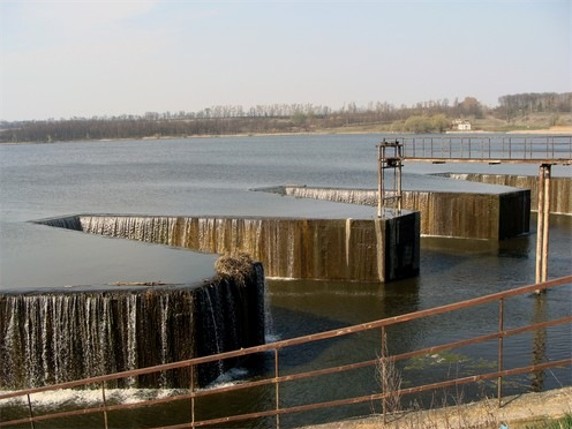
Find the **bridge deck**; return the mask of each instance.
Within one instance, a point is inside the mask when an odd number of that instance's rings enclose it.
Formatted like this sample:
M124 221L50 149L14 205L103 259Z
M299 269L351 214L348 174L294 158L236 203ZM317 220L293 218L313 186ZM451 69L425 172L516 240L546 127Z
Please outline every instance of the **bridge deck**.
M447 163L478 163L499 164L503 163L518 164L557 165L572 165L572 136L469 136L446 136L440 137L429 136L427 137L406 137L401 139L403 146L403 159L412 162Z
M453 163L486 163L491 165L502 164L523 164L546 165L572 165L572 159L562 158L538 158L528 159L506 158L477 158L443 157L414 157L406 156L403 161L414 162L423 162L436 164Z

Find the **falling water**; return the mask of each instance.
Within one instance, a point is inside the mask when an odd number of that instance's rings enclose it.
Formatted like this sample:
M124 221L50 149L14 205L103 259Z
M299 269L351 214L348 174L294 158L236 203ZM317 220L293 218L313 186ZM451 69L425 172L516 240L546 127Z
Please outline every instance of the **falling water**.
M287 186L282 188L281 192L285 195L300 198L306 198L326 200L338 202L373 206L377 205L377 200L378 198L376 190L360 189L326 188L296 187Z
M141 288L99 291L68 291L20 294L0 293L0 385L6 389L18 389L56 383L188 359L192 357L257 345L264 343L264 310L264 275L261 268L253 270L252 276L244 283L239 284L231 278L221 279L217 277L201 287L190 288L176 287ZM147 386L176 387L188 384L188 375L182 370L165 374L130 378L125 382L128 387L143 387ZM206 364L198 368L199 385L205 385L233 364L225 362L225 366L217 362L215 371ZM121 381L117 387L126 387Z
M210 343L214 345L214 352L211 354L219 354L223 351L222 336L218 330L217 315L215 307L212 300L210 291L206 291L204 295L206 299L207 305L207 311L208 317L210 316L212 323L209 330L214 340ZM221 374L224 372L224 368L223 361L217 361L216 364L218 367L218 373Z
M404 211L400 216L383 219L382 225L376 219L326 219L211 217L113 216L79 215L79 222L71 225L80 225L83 232L181 247L204 252L221 254L239 252L247 252L253 259L263 262L268 277L300 279L334 279L352 281L389 281L416 275L418 267L417 251L404 254L396 253L396 249L404 245L418 246L418 240L407 238L408 242L396 246L403 236L395 233L392 240L386 240L382 237L390 227L389 223L406 223L415 234L419 227L418 221ZM59 219L47 219L39 223L62 227ZM397 262L403 269L383 265ZM391 253L392 258L385 257Z

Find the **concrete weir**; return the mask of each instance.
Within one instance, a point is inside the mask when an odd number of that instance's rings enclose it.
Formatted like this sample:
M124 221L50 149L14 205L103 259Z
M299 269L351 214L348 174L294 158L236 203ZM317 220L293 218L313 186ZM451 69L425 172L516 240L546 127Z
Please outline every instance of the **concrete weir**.
M507 188L507 192L495 193L425 191L402 190L402 205L404 209L420 211L420 233L425 236L486 240L501 240L529 232L530 212L530 191ZM375 206L377 202L377 191L366 189L315 188L302 186L285 186L261 190L299 198L312 198L340 202Z
M399 215L381 219L329 219L283 218L152 216L81 215L38 221L43 224L112 237L149 242L219 254L245 252L254 259L262 262L267 276L278 278L303 279L331 279L362 282L373 281L385 282L415 276L419 270L419 213L404 211Z
M469 173L444 173L439 175L454 179L470 181L489 184L509 186L523 189L527 189L531 191L531 207L535 211L537 207L537 198L538 176L499 174ZM554 214L567 215L572 216L572 177L551 177L550 213Z
M10 389L23 389L163 364L264 344L265 340L264 273L260 263L243 262L241 277L220 274L200 284L189 286L166 285L160 286L110 285L105 289L86 286L79 289L51 289L47 291L24 291L0 294L0 386ZM188 367L159 374L129 377L118 381L116 387L188 387L190 376ZM194 381L200 386L205 386L237 363L233 359L194 366Z

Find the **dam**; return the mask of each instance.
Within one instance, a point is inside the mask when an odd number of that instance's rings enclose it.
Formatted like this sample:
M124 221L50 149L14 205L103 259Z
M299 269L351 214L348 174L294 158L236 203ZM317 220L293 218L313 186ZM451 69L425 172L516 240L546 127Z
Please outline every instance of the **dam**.
M529 233L531 201L530 190L499 186L484 186L477 192L464 192L456 190L439 190L438 188L425 190L402 190L402 205L404 209L419 212L420 222L420 235L428 237L459 238L464 239L497 241ZM378 201L378 193L375 189L319 188L305 186L280 186L258 190L298 198L309 198L364 205L375 207Z
M286 198L282 195L247 191L256 188L279 186L304 187L280 184L306 183L317 189L367 189L376 181L371 155L378 136L298 136L118 142L91 142L0 147L2 202L0 206L0 292L11 297L29 295L45 306L44 297L61 293L61 306L77 292L109 293L109 300L143 301L146 289L158 320L185 314L181 311L159 310L168 301L161 290L170 289L179 300L191 302L190 288L209 287L216 255L195 250L200 244L182 231L195 228L189 225L203 223L205 248L226 248L228 242L237 249L262 248L263 240L231 239L232 234L211 232L241 230L240 223L291 222L299 218L307 219L295 227L306 231L302 244L319 232L326 220L337 226L328 233L340 254L335 259L345 265L352 254L345 251L361 233L354 227L375 220L373 207L318 200ZM497 247L478 249L471 240L444 240L448 247L432 248L424 238L420 239L419 275L383 283L376 281L312 280L323 269L313 268L307 278L291 281L288 276L303 271L301 261L292 260L267 276L265 301L272 314L274 328L268 342L398 315L505 290L509 285L530 283L534 276L530 260L535 248L527 234L500 239ZM484 325L497 324L494 310L486 309L462 318L438 318L428 323L398 327L387 336L391 351L405 353L412 347L431 347L436 339L453 342L461 332L480 332ZM325 362L336 364L346 356L367 355L372 351L369 337L349 341L335 340L323 346L280 353L281 370L318 367ZM550 276L568 275L570 264L570 223L558 215L551 224ZM340 384L327 381L288 387L280 397L288 404L337 394ZM412 174L404 174L414 188L421 189L429 180L441 189L477 190L481 184L426 177L426 171L412 165ZM547 358L557 358L569 350L569 331L547 331ZM463 367L470 377L472 367L490 364L497 350L484 347L481 361L471 359L475 350L461 351ZM549 303L551 313L569 315L567 287L559 294L550 294L535 316ZM437 375L437 360L426 368L410 367L404 374L408 381ZM251 402L267 405L264 396L235 395L233 404L244 410L252 409ZM531 318L531 298L518 300L509 311L524 319ZM520 343L506 343L520 362L529 360L529 338ZM547 390L559 382L570 384L569 374L559 372L557 381L547 375L542 384ZM143 386L156 381L162 386L177 386L167 373L164 378L135 380ZM506 389L516 393L528 387L530 380L518 379ZM161 338L168 338L157 327L154 354L163 356ZM42 314L30 301L25 305L13 300L27 314ZM149 414L129 415L138 424L152 424ZM351 379L374 389L375 381L358 375ZM34 371L39 380L54 378L41 366ZM29 221L37 219L66 225L56 228ZM129 230L133 240L107 239ZM105 307L104 298L98 297L88 308ZM368 252L380 242L375 238L367 242ZM160 233L150 232L164 224L171 225ZM45 340L34 342L41 355ZM331 414L340 417L346 415L344 410L334 410ZM318 256L329 255L329 249L319 248ZM298 247L298 241L286 238L282 241ZM208 307L215 295L203 298ZM346 269L331 267L330 272L342 272ZM176 244L153 245L170 240ZM379 276L372 266L367 271ZM234 155L228 158L220 157L221 153Z
M355 282L387 282L415 276L419 271L419 212L404 212L399 215L384 218L356 219L282 218L218 217L81 215L38 221L42 224L111 237L128 239L217 254L242 252L263 263L267 277L295 279L341 280Z
M50 290L46 292L0 293L0 359L3 363L0 369L0 383L4 389L20 389L53 384L178 361L263 344L265 340L264 275L261 264L251 264L241 282L231 276L219 276L192 287L176 286L109 286L103 290L94 290L90 288ZM155 387L168 388L181 387L181 381L190 379L188 374L182 370L164 373L157 377L133 377L117 387ZM197 366L194 377L200 387L214 380L234 365L232 360Z
M528 175L504 174L463 173L440 173L445 177L461 180L498 185L508 186L514 188L527 189L531 191L531 206L534 211L538 205L537 197L538 191L538 182L537 177ZM551 214L565 215L572 216L572 178L568 177L554 177L551 184L550 211Z

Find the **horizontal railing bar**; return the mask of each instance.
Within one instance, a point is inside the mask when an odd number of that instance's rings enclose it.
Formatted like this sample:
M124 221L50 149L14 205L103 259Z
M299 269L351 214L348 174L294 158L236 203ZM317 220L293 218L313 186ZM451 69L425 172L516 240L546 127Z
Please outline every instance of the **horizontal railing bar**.
M561 318L520 327L475 337L468 339L460 340L453 342L440 345L432 346L414 351L390 356L387 359L391 361L395 361L409 359L415 357L450 349L453 349L484 342L496 339L502 337L508 337L520 334L528 331L532 331L567 323L572 323L572 316L566 316Z
M441 163L484 163L482 162L500 164L539 164L562 165L572 165L572 159L568 158L556 158L548 159L538 158L531 159L501 158L497 157L491 158L471 158L453 157L449 158L436 156L426 157L420 157L417 156L413 157L404 157L403 162L427 162L432 163L436 162Z
M408 359L450 349L454 349L487 341L496 339L500 337L508 337L527 332L568 323L572 323L572 316L566 316L561 318L520 327L475 337L469 339L461 340L440 345L428 347L414 351L390 356L386 357L388 361L396 361ZM219 393L227 392L276 383L281 383L339 373L374 366L380 361L380 357L375 359L316 370L307 371L302 373L286 375L281 376L277 378L270 378L228 386L202 391L196 391L196 397L203 396L208 396Z
M97 383L187 367L237 357L276 350L322 340L337 338L351 334L397 324L489 303L503 299L537 291L565 285L572 283L572 275L570 275L540 283L529 285L480 297L419 311L414 312L338 329L275 342L253 347L171 363L94 377L68 382L12 392L5 394L0 394L0 400L42 392L76 387L84 385Z
M200 427L224 423L228 423L249 420L257 418L274 416L278 414L291 414L315 410L323 408L329 408L374 401L389 397L391 395L406 395L439 389L453 386L466 384L503 377L517 375L555 367L561 367L572 365L572 358L562 360L533 365L474 376L465 377L447 381L434 383L421 386L384 393L381 393L358 397L282 408L278 410L271 410L259 412L225 417L195 422L194 427ZM193 427L188 423L186 424L162 427L159 429L180 429L189 427Z
M561 360L490 373L466 377L409 388L396 391L346 399L316 403L259 412L225 417L194 422L194 425L187 423L163 427L154 429L176 429L192 427L200 427L223 423L227 423L254 419L264 417L274 416L278 414L289 414L344 405L350 405L382 399L391 395L406 395L443 388L503 377L522 374L550 368L567 366L572 364L572 358ZM40 416L8 422L0 423L0 426L13 425L45 420ZM126 406L116 405L89 409L89 413L126 409ZM84 414L81 410L64 413L59 413L58 418ZM50 414L49 417L55 416L55 414ZM180 396L181 400L186 398Z
M195 397L208 396L216 394L256 387L277 383L281 383L293 381L344 372L374 366L379 362L380 358L376 359L316 370L308 371L302 373L279 376L278 378L270 378L228 386L195 392ZM387 359L391 361L396 361L408 359L433 353L445 350L458 348L483 342L503 337L507 337L519 334L528 331L532 331L552 326L568 323L572 323L572 316L566 316L566 317L538 323L508 330L501 332L497 332L441 345L433 346L415 351L389 356Z
M35 421L42 421L66 417L127 409L141 408L159 405L163 403L186 400L193 398L201 397L272 384L292 381L348 371L376 365L380 359L371 360L297 374L288 375L249 382L213 389L196 391L186 394L128 404L123 404L85 409L59 413L55 413L34 417L31 421L29 417L5 423L0 422L0 426L19 424ZM457 348L502 337L507 337L526 332L572 322L572 315L561 318L480 336L436 346L429 347L415 351L389 356L387 360L394 361L403 360L444 350Z
M176 397L166 397L158 399L148 400L142 402L126 404L120 404L86 408L68 411L46 414L39 416L28 417L17 420L4 422L0 422L0 427L15 425L33 422L39 422L77 416L122 410L142 408L158 405L165 403L172 402L176 400L182 400L190 398L192 396L190 395L180 395Z

